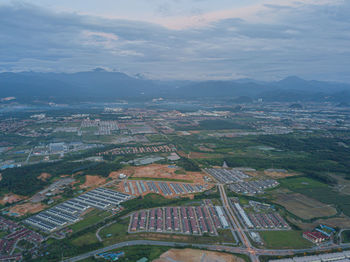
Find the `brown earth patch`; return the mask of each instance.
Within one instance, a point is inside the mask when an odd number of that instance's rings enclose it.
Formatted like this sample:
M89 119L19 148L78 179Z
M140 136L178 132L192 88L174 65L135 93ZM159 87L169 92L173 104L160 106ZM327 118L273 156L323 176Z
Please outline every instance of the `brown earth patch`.
M274 202L283 206L290 212L303 219L310 219L320 217L325 217L335 215L337 212L333 206L325 204L301 194L297 193L293 193L287 194L282 193L276 195Z
M86 175L84 184L80 185L81 190L82 189L92 187L96 187L105 183L106 183L106 179L102 177L98 176L88 175Z
M40 212L47 206L41 203L23 203L25 204L21 204L15 205L16 206L10 208L9 212L20 214L18 215L22 216L29 213L30 214Z
M244 259L233 255L214 251L208 251L193 249L185 248L187 249L171 249L161 255L159 259L154 260L154 262L167 262L171 261L184 262L210 262L214 261L219 262L244 262Z
M133 167L135 166L126 167L118 172L112 172L109 177L115 178L119 178L119 174L122 173L133 179L128 180L128 182L132 182L134 189L136 189L136 184L135 186L136 179L139 180L146 179L143 181L157 181L158 178L163 180L159 182L166 182L166 179L173 180L181 180L179 181L172 181L172 183L193 183L203 185L208 185L209 189L213 185L206 183L204 179L205 174L201 172L186 172L183 174L177 174L174 172L178 169L172 168L167 165L155 164L150 165ZM124 183L119 183L117 189L125 193ZM166 197L175 197L179 196L174 194ZM150 193L151 192L144 192L143 195ZM136 194L139 190L135 190Z
M43 172L44 173L42 173L36 178L43 181L44 181L44 182L48 180L51 176L51 174Z
M213 154L197 152L190 152L188 156L191 159L202 159L215 158L219 158L223 156L220 154Z
M25 199L25 197L10 193L10 194L3 195L5 196L0 200L0 204L5 205L7 203L11 204L12 203L18 202L24 199Z
M324 224L334 228L338 227L339 228L350 228L350 218L344 215L341 216L327 219L320 219L315 221L311 223L303 223L292 218L289 218L290 221L305 231L310 230L321 224Z
M264 173L266 175L272 178L277 178L275 179L289 177L293 176L297 176L299 174L287 172L283 172L269 171L265 170Z

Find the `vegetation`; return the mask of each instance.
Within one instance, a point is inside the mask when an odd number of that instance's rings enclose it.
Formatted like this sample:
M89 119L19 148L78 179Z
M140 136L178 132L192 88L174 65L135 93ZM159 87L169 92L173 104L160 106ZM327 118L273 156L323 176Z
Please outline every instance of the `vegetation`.
M343 243L350 243L350 230L344 230L341 234L341 239Z
M295 248L295 249L311 247L312 243L302 237L302 233L303 232L299 231L289 230L291 231L263 231L259 232L259 233L263 239L266 248L277 249L290 249Z
M182 157L176 162L177 164L177 165L181 167L187 171L191 171L196 172L200 171L200 167L194 161L187 158Z

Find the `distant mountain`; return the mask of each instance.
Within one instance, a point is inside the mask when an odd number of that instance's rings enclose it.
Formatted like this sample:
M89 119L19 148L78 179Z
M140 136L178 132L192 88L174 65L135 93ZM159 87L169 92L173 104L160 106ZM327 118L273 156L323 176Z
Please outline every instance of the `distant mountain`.
M151 80L138 76L134 77L118 72L109 72L102 69L96 69L92 71L73 73L45 73L31 72L9 73L0 73L0 99L6 97L15 97L21 101L43 100L72 102L77 101L114 101L118 99L149 99L154 97L177 98L198 98L202 97L217 98L227 98L236 103L246 103L261 98L266 101L321 101L350 102L350 84L305 80L294 76L283 79L279 81L269 82L258 81L251 79L245 79L225 81L165 81Z

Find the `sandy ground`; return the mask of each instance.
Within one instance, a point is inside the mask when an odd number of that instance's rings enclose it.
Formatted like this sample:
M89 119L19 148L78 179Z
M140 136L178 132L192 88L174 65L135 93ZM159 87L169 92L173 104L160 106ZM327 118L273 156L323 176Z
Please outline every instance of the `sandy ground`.
M9 211L13 213L17 213L21 216L26 214L29 213L36 213L46 208L46 205L45 205L41 203L25 203L23 204L19 204L13 207L11 207Z
M82 189L92 187L96 187L105 183L106 183L106 179L99 176L87 175L86 174L84 184L80 185L81 190Z
M274 172L265 170L264 173L266 175L272 178L279 179L277 178L282 178L294 176L296 176L299 174L287 172Z
M7 203L14 203L22 200L26 198L25 197L10 193L10 194L3 195L5 196L0 200L0 204L5 205Z
M162 254L159 259L154 260L154 262L244 262L243 259L236 256L224 253L217 252L211 251L207 251L192 249L170 249L170 250Z
M151 178L156 178L175 179L188 180L186 181L202 184L204 183L204 178L205 174L200 172L186 172L186 174L177 174L174 172L178 169L168 167L168 165L152 164L150 165L134 167L128 167L123 169L118 172L111 172L110 177L114 178L118 178L121 173L134 178L140 178L144 177Z
M174 172L178 169L172 168L167 165L153 164L150 165L134 167L128 167L123 169L118 172L112 172L110 175L111 178L119 178L119 174L123 173L129 177L136 178L149 178L143 181L149 181L153 178L156 182L156 178L169 179L175 179L184 180L183 183L188 180L188 183L192 183L204 185L208 185L207 188L211 188L213 185L205 182L204 177L206 174L199 172L187 172L184 174L177 174ZM119 183L117 187L121 192L125 192L124 183ZM139 195L136 187L135 180L127 180L132 182L135 190L135 195ZM170 196L165 196L171 198L179 196L174 194ZM143 195L150 193L151 192L144 192ZM179 182L171 182L174 183L181 183ZM165 181L159 181L162 182L167 182ZM127 193L130 194L131 192Z
M298 193L285 194L281 193L283 194L278 194L276 199L274 202L283 206L289 211L294 214L304 219L311 219L317 217L323 217L335 215L337 212L335 208L329 205L320 202L316 200L303 195Z
M47 173L42 173L36 178L42 180L43 181L47 181L47 178L48 180L51 176L51 174Z
M102 185L106 183L106 178L105 178L98 176L86 175L85 178L85 183L81 185L80 184L80 188L96 187Z

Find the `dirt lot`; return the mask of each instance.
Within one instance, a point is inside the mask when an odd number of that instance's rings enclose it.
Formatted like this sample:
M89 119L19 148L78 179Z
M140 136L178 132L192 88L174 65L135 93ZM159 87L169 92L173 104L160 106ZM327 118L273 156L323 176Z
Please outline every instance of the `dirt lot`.
M41 203L23 203L25 204L21 204L15 205L16 206L10 208L10 212L19 214L21 216L30 213L36 213L43 210L47 206Z
M153 178L174 179L185 180L191 183L191 182L199 184L204 184L204 178L205 174L200 172L185 172L185 174L177 174L174 172L178 169L172 168L167 165L151 164L152 165L133 167L128 167L123 169L118 172L111 172L110 177L114 178L118 178L121 172L129 177L138 178Z
M172 168L167 165L151 164L152 165L133 167L128 167L123 169L118 172L112 172L109 177L115 178L119 178L119 174L123 173L129 177L127 178L137 178L141 180L141 178L146 179L143 181L151 181L149 180L157 181L157 179L164 179L159 182L167 182L163 180L170 179L182 180L180 181L172 181L175 183L193 183L203 185L207 185L207 188L211 188L213 185L205 182L204 178L205 174L200 172L184 172L181 174L177 174L174 172L178 169ZM117 190L120 190L122 192L126 192L122 182L117 185ZM136 195L138 195L138 190L136 190L135 180L127 180L132 182L135 190ZM170 196L164 196L170 198L179 196L174 194ZM144 192L143 195L150 193L151 192Z
M7 203L14 203L22 200L26 198L25 197L14 194L10 193L12 194L7 194L0 200L0 204L5 205Z
M323 217L335 215L337 212L335 208L329 205L325 204L313 199L298 193L294 193L284 194L283 193L277 195L274 201L275 202L285 207L287 210L301 218L306 219L310 219L318 217Z
M264 174L272 178L278 179L280 178L284 178L298 175L299 174L287 172L280 172L274 171L264 170Z
M221 262L244 262L243 259L236 256L224 253L217 252L211 251L206 251L194 249L170 249L170 250L162 254L159 259L154 260L154 262L167 262L171 261L184 262L214 262L212 261Z
M303 223L299 221L293 220L295 219L290 219L291 221L292 222L298 226L303 230L310 230L321 224L324 224L334 228L336 227L343 228L350 228L350 218L349 218L345 216L341 216L339 217L332 218L326 219L321 219L317 220L312 223Z
M36 178L43 181L44 181L44 182L48 180L51 176L51 174L47 173L42 173Z
M80 185L81 190L82 189L92 187L96 187L105 183L106 183L106 179L99 176L87 175L86 174L84 184Z

